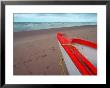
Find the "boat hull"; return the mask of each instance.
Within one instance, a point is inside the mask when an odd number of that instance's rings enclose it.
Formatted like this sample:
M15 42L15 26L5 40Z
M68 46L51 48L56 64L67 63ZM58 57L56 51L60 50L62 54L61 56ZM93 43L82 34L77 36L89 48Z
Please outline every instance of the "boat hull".
M86 40L78 39L70 39L66 37L61 33L58 33L57 36L58 41L59 45L60 48L65 62L67 69L70 75L97 75L97 45L94 43Z

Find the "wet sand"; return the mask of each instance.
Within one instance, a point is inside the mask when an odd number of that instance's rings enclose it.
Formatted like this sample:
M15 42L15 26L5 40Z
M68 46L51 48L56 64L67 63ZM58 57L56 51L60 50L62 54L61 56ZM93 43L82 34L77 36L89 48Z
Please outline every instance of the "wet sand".
M68 73L64 62L63 59L60 49L58 45L57 39L56 36L57 32L61 32L65 33L68 37L73 38L80 38L92 41L96 43L97 41L97 26L93 25L94 26L83 26L77 27L59 28L49 29L28 31L20 32L14 32L14 39L13 43L14 43L13 47L14 51L14 71L14 75L68 75Z

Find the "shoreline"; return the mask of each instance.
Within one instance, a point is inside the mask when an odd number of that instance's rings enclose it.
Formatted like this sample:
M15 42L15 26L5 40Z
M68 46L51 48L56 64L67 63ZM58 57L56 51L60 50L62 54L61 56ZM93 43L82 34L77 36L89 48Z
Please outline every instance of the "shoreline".
M56 32L54 33L56 33L60 31L63 32L67 32L68 29L70 31L75 30L73 31L81 30L82 27L83 30L87 30L88 27L92 27L92 30L94 30L94 26L96 29L97 25L83 25L85 26L80 26L68 27L56 28L44 29L38 30L24 31L19 32L15 32L14 31L13 36L17 37L14 39L19 38L31 36L38 36L42 34L48 34Z
M66 28L70 28L83 27L94 26L98 26L96 25L80 25L82 26L78 26L66 27L62 27L54 28L42 29L34 30L22 31L16 31L18 32L15 31L14 33L27 32L35 31L46 30L53 30L51 29L55 30L54 29Z

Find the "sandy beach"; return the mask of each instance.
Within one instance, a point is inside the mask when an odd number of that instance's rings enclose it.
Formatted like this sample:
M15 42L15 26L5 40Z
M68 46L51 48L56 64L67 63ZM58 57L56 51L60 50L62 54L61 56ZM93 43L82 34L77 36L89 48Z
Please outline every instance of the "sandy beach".
M58 42L56 36L57 32L61 32L66 34L69 38L80 38L84 39L97 43L97 26L95 25L91 25L89 26L78 26L74 27L60 28L47 29L28 31L18 32L14 32L13 36L14 36L13 42L14 60L14 75L68 75L68 71L67 70L64 62L63 59L59 46L58 47Z

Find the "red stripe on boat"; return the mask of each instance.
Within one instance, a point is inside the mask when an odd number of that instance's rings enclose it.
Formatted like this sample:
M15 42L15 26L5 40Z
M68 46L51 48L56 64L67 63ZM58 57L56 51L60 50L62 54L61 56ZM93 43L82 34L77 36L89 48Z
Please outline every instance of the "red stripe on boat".
M94 43L86 40L80 39L72 39L71 41L72 43L76 43L84 45L97 49L97 44Z
M57 35L57 39L58 39L62 46L70 57L73 62L78 69L82 75L96 75L97 74L97 70L95 66L90 62L88 61L86 57L85 57L73 46L63 45L65 44L69 44L73 42L85 45L95 48L98 46L96 45L95 44L88 41L84 41L80 39L74 39L76 40L72 39L72 41L69 39L64 37L62 33L58 33ZM79 58L81 58L82 62L78 59Z

